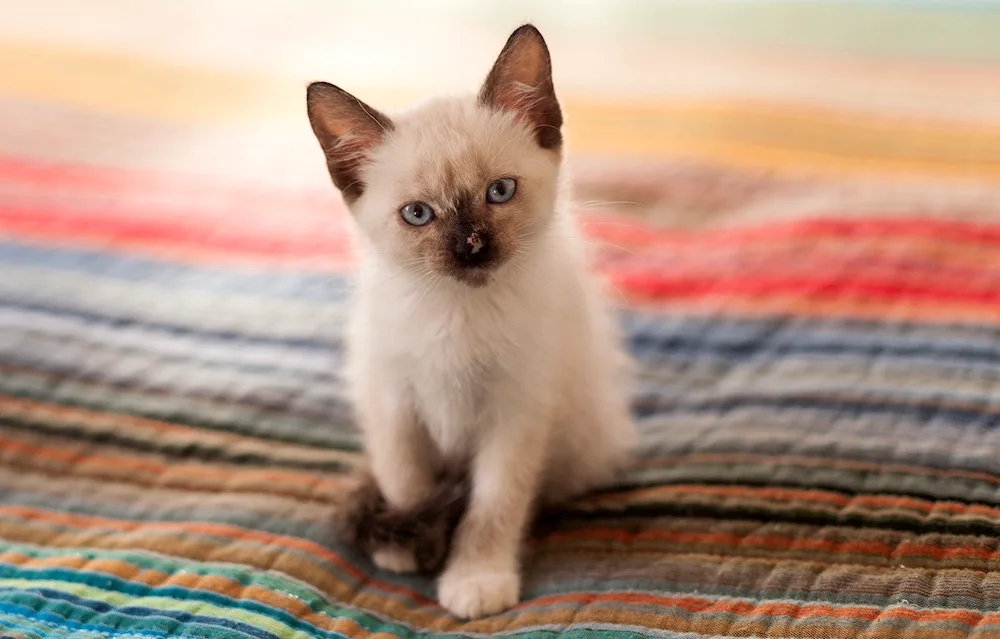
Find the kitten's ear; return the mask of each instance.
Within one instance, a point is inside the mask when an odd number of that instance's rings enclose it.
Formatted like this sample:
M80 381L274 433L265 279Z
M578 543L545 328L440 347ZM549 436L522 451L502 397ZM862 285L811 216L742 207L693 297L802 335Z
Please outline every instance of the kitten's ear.
M542 36L536 28L529 24L521 27L513 32L495 63L479 93L479 100L482 105L515 112L534 128L538 144L545 149L556 149L561 145L562 139L561 131L562 115L554 90L549 52Z
M309 85L307 92L307 111L312 128L326 156L328 169L335 184L349 202L357 199L363 193L365 186L361 180L361 169L368 160L368 153L392 131L393 125L389 118L334 85L323 82L316 82Z

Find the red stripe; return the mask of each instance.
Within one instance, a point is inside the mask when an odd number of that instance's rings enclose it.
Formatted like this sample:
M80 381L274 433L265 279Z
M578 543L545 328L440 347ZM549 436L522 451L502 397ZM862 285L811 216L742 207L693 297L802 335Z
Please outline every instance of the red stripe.
M223 201L228 197L251 202L277 198L281 200L313 203L338 199L332 188L315 189L287 188L276 186L261 186L252 182L219 177L158 170L147 170L42 161L0 155L0 181L25 186L38 187L41 196L62 188L82 194L110 195L114 194L160 192L172 194L180 200L206 195Z
M857 237L922 238L973 243L1000 244L1000 226L957 221L900 216L859 219L840 219L835 215L816 215L806 220L785 221L747 227L701 231L681 231L652 227L635 222L610 219L592 219L587 226L591 235L608 241L638 247L695 243L719 245L818 237L848 238Z
M716 545L737 548L756 548L772 550L806 550L842 554L860 553L885 557L927 557L938 559L954 557L984 560L994 560L1000 557L1000 553L985 546L967 545L943 546L929 543L905 542L893 544L875 540L842 540L812 539L773 534L750 534L648 530L633 533L625 530L606 528L586 529L551 533L535 543L555 543L580 540L611 541L629 545L646 541L694 545Z
M343 213L331 188L326 195L304 190L258 188L215 179L175 174L36 162L0 156L0 179L30 189L26 205L0 207L0 233L44 242L96 244L101 247L194 259L216 259L232 256L301 263L314 258L321 264L350 258L350 246L339 218ZM950 267L948 261L923 254L923 261L879 249L890 245L869 246L874 265L850 251L825 251L812 255L785 253L762 255L735 263L697 255L699 247L736 247L757 242L798 242L810 238L837 238L850 247L852 239L865 237L894 242L901 237L994 245L1000 243L1000 226L928 219L812 219L735 229L694 232L664 230L637 223L590 218L585 225L589 234L603 241L623 243L641 252L633 258L621 254L604 265L614 283L637 300L686 300L724 297L875 301L926 304L959 303L992 307L1000 303L1000 289L989 271ZM139 204L117 201L117 210L81 211L66 205L51 205L52 194L59 196L58 188L68 190L64 199L71 200L76 192L103 193L114 199L116 191L167 193L175 205L186 200L205 201L209 211L170 214L169 209L144 214ZM685 254L666 258L683 247Z
M310 234L253 232L241 225L209 226L203 223L186 219L147 219L138 215L122 219L94 216L84 218L60 212L6 208L0 210L0 233L36 239L58 240L74 239L120 243L130 247L153 243L184 248L205 248L270 257L298 258L336 254L351 255L347 233L331 224L325 229L312 229Z
M142 194L152 191L169 194L179 203L203 197L213 202L221 202L227 210L234 204L251 204L255 207L250 218L236 214L232 220L235 225L263 217L280 222L286 215L289 205L323 219L343 209L332 187L315 189L268 187L216 177L166 172L44 162L9 156L0 156L0 181L28 187L37 187L38 198L51 201L51 194L65 188L69 198L76 192L114 196L117 191ZM587 223L588 233L594 237L639 248L682 244L721 245L818 237L850 238L855 237L922 238L973 243L1000 244L1000 226L949 220L935 220L911 216L875 219L840 219L833 214L806 220L786 221L748 227L702 231L678 231L605 216L590 216ZM80 226L89 223L77 210L67 215ZM142 212L136 211L131 214L143 219Z
M960 302L992 306L1000 303L1000 287L993 281L986 286L970 287L963 290L956 285L944 286L921 285L888 278L871 277L859 272L839 277L821 274L811 277L756 277L752 274L736 273L729 277L678 277L651 269L640 272L632 271L618 271L611 269L610 274L615 285L646 299L665 300L710 297L789 297L827 299L841 299L850 298L866 301L886 301L901 300L931 302Z

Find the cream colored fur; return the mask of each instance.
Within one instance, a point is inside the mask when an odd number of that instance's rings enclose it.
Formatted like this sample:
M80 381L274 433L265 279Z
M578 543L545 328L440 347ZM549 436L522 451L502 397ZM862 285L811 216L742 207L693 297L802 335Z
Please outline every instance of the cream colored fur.
M459 617L472 618L499 612L517 604L521 585L519 552L535 503L565 499L610 480L626 460L635 440L625 398L627 367L612 320L588 268L585 248L569 212L560 151L539 147L531 127L513 113L490 108L471 97L436 99L392 117L393 128L373 150L361 174L365 193L350 206L358 225L361 261L348 338L348 380L375 478L389 504L400 509L415 506L428 491L437 470L447 465L468 464L473 486L469 508L457 531L438 589L440 604ZM507 236L510 254L482 286L471 286L435 267L433 241L398 222L400 206L416 199L430 204L440 217L431 224L447 223L448 205L457 189L483 197L490 182L503 176L517 176L517 191L508 208L496 207L497 224ZM373 557L386 570L408 570L415 564L397 549L386 549Z

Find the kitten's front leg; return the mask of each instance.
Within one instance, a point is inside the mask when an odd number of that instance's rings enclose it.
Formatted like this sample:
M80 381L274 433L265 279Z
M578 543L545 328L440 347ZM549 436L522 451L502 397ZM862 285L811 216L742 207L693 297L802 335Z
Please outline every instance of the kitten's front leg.
M387 504L395 510L405 511L419 505L434 488L436 452L430 439L403 395L384 390L362 394L359 404L359 414L366 436L366 447L375 481ZM386 545L373 551L372 559L380 568L394 572L415 572L418 566L412 549Z
M472 494L468 509L456 533L448 563L438 585L439 603L456 616L468 619L499 613L518 604L521 586L519 555L527 523L531 514L544 460L548 426L538 412L519 411L498 422L484 438L475 457L472 470Z

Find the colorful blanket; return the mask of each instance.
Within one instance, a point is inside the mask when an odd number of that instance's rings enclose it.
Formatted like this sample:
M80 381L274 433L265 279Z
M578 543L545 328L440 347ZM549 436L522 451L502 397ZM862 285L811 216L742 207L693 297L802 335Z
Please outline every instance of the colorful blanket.
M638 364L633 403L642 443L636 466L620 486L540 517L526 546L523 603L503 615L463 624L436 606L432 581L383 573L333 536L331 522L360 449L341 382L342 323L351 270L347 214L325 177L302 111L304 81L334 78L364 41L328 42L323 28L345 35L413 26L458 34L455 76L489 63L510 27L491 12L452 12L431 25L419 11L310 3L160 3L139 13L130 3L34 1L0 11L0 335L0 635L14 637L556 637L789 637L950 639L1000 637L1000 44L1000 12L982 3L622 3L559 14L559 6L531 8L552 45L564 92L579 211ZM351 77L386 102L404 102L423 84L451 87L449 76L399 79L373 53L371 66ZM401 47L413 40L385 37L376 47ZM352 23L331 19L349 6Z

